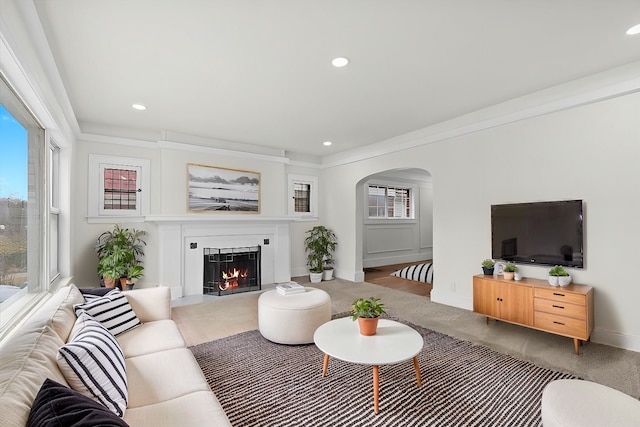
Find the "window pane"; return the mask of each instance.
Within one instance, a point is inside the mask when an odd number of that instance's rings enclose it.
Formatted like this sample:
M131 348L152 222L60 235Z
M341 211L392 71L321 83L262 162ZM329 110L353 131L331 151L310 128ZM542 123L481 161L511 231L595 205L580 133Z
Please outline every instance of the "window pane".
M137 170L116 169L104 168L104 209L127 210L136 210L137 190Z
M309 213L310 211L310 205L311 185L302 183L294 183L294 212Z
M40 291L44 275L41 270L41 249L44 238L41 219L43 202L46 196L44 190L44 131L4 81L0 79L0 175L0 303L11 303L10 297L25 287L30 292Z

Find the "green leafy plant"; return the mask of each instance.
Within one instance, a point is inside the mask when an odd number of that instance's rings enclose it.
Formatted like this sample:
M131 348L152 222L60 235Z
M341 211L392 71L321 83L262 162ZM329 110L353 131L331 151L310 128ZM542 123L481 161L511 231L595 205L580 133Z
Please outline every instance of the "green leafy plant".
M484 259L486 260L482 261L482 267L489 268L493 268L495 264L495 262L491 259Z
M518 267L515 264L507 262L503 270L505 272L514 272L518 271Z
M352 309L351 313L353 322L359 318L376 318L382 315L382 314L386 314L386 310L384 304L380 302L380 298L372 297L368 299L360 298L356 300L352 303Z
M325 266L334 265L333 255L337 243L337 239L335 233L323 226L315 226L306 232L308 235L305 239L305 249L307 253L307 262L310 272L317 273L322 273Z
M95 248L99 258L98 267L98 273L103 277L115 279L121 278L136 279L143 277L143 268L141 259L144 255L144 247L146 243L143 238L148 234L146 231L134 229L130 230L115 224L112 229L103 233L98 237Z
M555 266L549 270L548 275L551 276L569 276L569 273L561 266L557 265Z

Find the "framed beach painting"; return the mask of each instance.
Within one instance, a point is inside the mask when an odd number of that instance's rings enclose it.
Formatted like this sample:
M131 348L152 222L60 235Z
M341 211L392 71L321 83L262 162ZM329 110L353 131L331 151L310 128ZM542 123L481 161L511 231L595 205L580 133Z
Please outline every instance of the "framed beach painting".
M208 213L221 212L250 213L260 213L260 173L255 172L195 164L187 164L188 182L188 211Z

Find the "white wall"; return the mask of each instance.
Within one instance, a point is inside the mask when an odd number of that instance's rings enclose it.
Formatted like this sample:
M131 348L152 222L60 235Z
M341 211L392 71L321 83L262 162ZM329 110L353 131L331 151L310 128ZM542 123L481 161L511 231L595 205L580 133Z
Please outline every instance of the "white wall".
M326 169L322 173L323 187L335 189L341 202L339 210L324 207L325 221L343 239L337 255L338 274L345 278L361 276L362 239L356 233L356 186L361 179L377 172L394 168L423 168L433 175L434 264L436 275L432 297L434 301L472 309L472 275L480 273L480 261L490 256L490 204L583 198L585 205L585 231L586 269L571 271L576 283L591 285L595 287L595 330L592 340L640 350L640 314L636 307L640 294L631 266L635 265L640 226L637 216L640 206L640 169L637 165L640 155L640 121L636 119L640 106L640 93L625 96L479 131L447 140ZM545 278L547 267L526 266L521 268L525 277Z

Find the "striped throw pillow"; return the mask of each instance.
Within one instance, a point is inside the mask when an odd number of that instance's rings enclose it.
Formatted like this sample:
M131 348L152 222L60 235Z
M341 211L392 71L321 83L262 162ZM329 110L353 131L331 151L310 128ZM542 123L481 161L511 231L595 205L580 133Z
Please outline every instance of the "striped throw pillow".
M423 263L421 264L412 265L396 271L391 274L392 275L410 280L419 281L431 284L433 283L433 267L431 263Z
M90 299L83 304L77 304L73 306L77 316L83 311L101 323L115 336L141 325L141 323L129 303L125 295L120 291L116 289L100 297Z
M83 311L79 316L73 328L69 342L60 348L56 360L59 367L70 387L78 392L95 400L122 418L128 402L128 387L124 355L120 346L114 336L99 322Z

